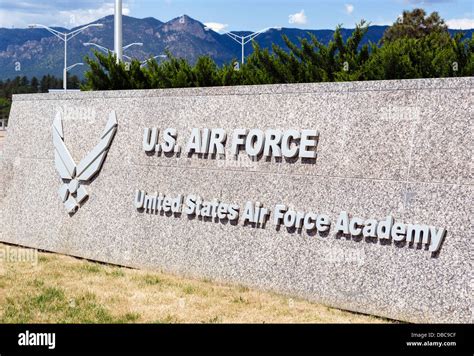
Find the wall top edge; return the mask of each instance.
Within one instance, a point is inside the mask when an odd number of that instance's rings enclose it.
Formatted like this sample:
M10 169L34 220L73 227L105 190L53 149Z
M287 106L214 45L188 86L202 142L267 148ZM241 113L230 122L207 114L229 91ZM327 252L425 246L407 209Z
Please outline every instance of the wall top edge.
M319 83L262 85L194 88L153 89L135 90L97 91L57 93L29 94L17 94L13 95L13 101L64 100L103 99L114 98L159 97L178 97L201 96L240 95L318 93L316 92L343 92L376 91L413 90L454 89L470 89L474 88L474 77L459 77L455 78L418 79L398 80L366 81Z

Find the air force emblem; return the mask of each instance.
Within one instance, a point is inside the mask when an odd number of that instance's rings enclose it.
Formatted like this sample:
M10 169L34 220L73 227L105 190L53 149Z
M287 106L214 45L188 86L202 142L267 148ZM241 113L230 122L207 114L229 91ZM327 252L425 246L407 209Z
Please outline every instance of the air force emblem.
M53 140L55 151L55 166L62 180L63 184L59 190L59 195L67 211L71 215L75 213L88 196L86 189L82 184L91 180L100 170L103 164L117 129L117 121L115 112L111 111L104 132L100 137L100 141L88 155L77 165L75 163L71 155L64 142L64 137L61 112L58 112L53 123Z

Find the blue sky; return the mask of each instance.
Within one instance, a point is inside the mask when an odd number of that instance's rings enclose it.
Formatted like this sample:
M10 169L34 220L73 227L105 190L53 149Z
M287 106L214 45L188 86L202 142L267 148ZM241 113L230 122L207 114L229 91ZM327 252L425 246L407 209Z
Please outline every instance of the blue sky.
M338 23L346 27L353 27L359 20L364 19L374 24L390 24L406 9L421 7L428 12L438 11L451 28L474 28L474 0L324 0L320 1L314 0L124 0L124 14L140 18L152 16L162 21L167 21L173 18L186 14L217 29L223 30L257 30L271 26L276 26L318 29L328 28L333 29ZM29 23L42 23L48 25L56 25L68 27L74 27L113 13L113 0L33 0L0 0L0 27L25 27Z

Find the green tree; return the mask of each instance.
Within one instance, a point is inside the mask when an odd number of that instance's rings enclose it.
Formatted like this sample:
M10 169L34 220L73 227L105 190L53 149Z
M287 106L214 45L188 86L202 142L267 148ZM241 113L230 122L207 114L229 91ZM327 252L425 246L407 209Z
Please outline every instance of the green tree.
M361 45L368 29L368 24L362 20L347 39L343 39L341 27L337 27L332 38L326 46L313 35L309 34L308 38L300 38L295 44L284 36L285 48L273 45L271 49L262 49L257 43L253 43L254 50L244 65L237 67L234 61L220 67L208 56L200 57L194 65L181 58L176 58L167 51L167 60L159 62L151 58L145 67L137 61L117 64L115 56L95 53L95 58L86 58L89 67L83 89L94 90L199 87L213 86L346 81L472 76L474 72L474 37L465 40L462 33L451 37L443 21L436 12L426 17L424 10L416 9L412 11L405 11L402 18L387 30L382 41L378 45L373 43Z
M360 79L364 71L364 66L370 55L368 45L360 44L368 29L367 22L361 21L348 39L344 42L340 26L337 27L332 39L326 47L314 35L310 34L310 40L304 38L299 40L299 45L291 42L285 35L283 38L288 48L289 52L277 46L273 46L273 54L267 49L263 50L254 42L254 52L249 56L247 64L244 68L244 84L261 84L294 83L354 80Z
M382 39L382 42L391 42L401 38L420 38L425 36L434 32L447 32L447 26L444 21L437 12L433 12L428 17L424 9L417 8L411 11L404 11L401 17L399 17L395 23L386 30Z
M193 69L194 81L195 81L194 86L199 87L208 87L213 86L222 85L222 83L219 79L218 67L214 61L208 56L203 56L198 59Z
M6 98L0 97L0 119L3 118L8 118L10 110L11 105L11 101Z
M91 69L85 73L86 82L82 85L82 89L87 90L103 90L126 89L146 89L150 87L145 74L142 70L140 61L134 60L131 63L125 62L116 63L116 57L113 53L109 53L106 55L98 52L94 52L97 61L89 57L85 57L85 61Z
M37 78L36 77L32 77L31 82L31 84L30 84L34 92L37 92L39 88L39 82Z
M21 77L17 77L13 79L8 79L4 81L0 81L0 117L6 117L8 118L11 105L12 97L14 94L37 93L41 87L46 92L50 87L51 83L56 84L61 82L60 80L54 77L50 76L46 76L42 79L42 83L40 84L37 78L33 77L31 81L25 76Z
M435 32L421 38L402 38L386 43L379 48L374 46L370 58L365 67L362 79L371 80L394 79L429 78L435 78L459 76L472 76L474 72L473 38L462 40L463 34L459 34L452 38L446 32Z
M68 76L67 80L68 84L68 88L73 89L79 89L80 87L80 79L75 75L71 76Z

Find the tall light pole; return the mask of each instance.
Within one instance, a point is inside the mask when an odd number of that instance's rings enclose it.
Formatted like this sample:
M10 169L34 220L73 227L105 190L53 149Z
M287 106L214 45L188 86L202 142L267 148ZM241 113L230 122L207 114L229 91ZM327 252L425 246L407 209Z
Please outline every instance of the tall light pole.
M122 61L123 55L123 46L122 41L123 43L122 20L122 0L115 0L115 4L114 25L114 52L116 55L117 64Z
M272 29L281 30L281 27L269 27L264 29L250 34L246 36L242 36L234 33L232 32L228 32L224 33L231 38L241 45L242 53L242 58L241 63L244 64L245 60L245 45L252 41L254 39L261 34L262 34Z
M63 80L63 87L64 91L67 91L67 72L69 68L67 66L67 44L69 40L70 40L85 30L92 27L102 27L102 24L90 24L68 33L63 33L44 25L38 24L32 24L27 27L32 28L43 28L47 30L54 35L63 41L64 41L64 57Z

